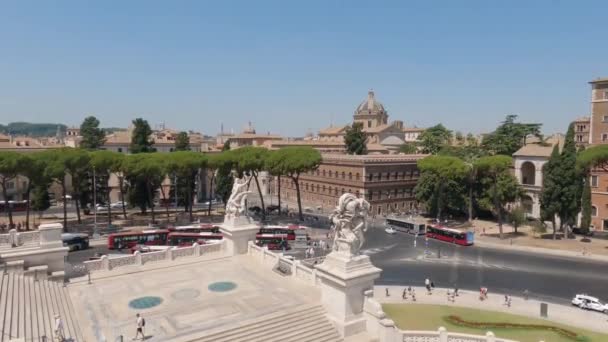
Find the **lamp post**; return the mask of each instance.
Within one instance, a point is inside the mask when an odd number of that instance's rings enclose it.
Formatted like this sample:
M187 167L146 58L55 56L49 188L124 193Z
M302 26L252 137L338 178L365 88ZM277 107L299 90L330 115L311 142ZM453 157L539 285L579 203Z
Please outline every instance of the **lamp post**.
M94 230L93 237L95 238L99 238L99 234L97 226L97 216L96 187L96 175L95 168L93 168L93 193L94 215Z

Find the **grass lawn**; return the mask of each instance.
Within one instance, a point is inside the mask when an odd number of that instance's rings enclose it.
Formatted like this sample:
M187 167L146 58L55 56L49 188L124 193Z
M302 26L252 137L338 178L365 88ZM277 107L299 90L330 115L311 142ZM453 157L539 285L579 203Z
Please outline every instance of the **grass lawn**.
M444 320L444 316L455 315L467 321L516 323L549 325L566 329L589 338L585 341L601 342L608 341L608 335L556 323L552 321L531 318L499 312L441 305L409 304L382 304L383 309L389 318L393 320L398 327L403 330L437 330L439 326L445 327L448 332L458 332L481 335L485 334L487 330L457 326ZM572 342L573 340L553 332L527 329L517 329L495 328L490 330L498 337L523 342L537 342L541 341L562 342Z

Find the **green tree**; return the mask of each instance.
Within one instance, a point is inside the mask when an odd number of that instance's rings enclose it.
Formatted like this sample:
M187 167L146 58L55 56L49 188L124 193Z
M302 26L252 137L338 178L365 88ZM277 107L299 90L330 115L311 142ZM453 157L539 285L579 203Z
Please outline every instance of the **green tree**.
M509 220L513 226L514 230L514 233L517 234L518 232L518 227L519 227L523 225L527 222L527 216L526 212L524 208L520 206L515 206L517 207L512 208L510 212L509 213Z
M400 153L409 154L416 154L417 152L417 148L416 144L412 143L404 143L404 144L400 146L399 151Z
M119 165L116 164L121 162L123 155L121 153L104 150L95 151L90 154L90 166L95 172L95 177L105 180L106 184L103 188L103 196L104 200L107 204L108 210L108 226L111 226L112 222L112 215L110 195L111 190L107 183L109 180L111 173L119 170Z
M583 175L577 167L576 161L577 159L577 151L576 144L574 140L574 124L570 124L566 136L560 159L558 166L560 175L559 180L561 193L560 198L560 209L558 213L560 220L561 229L565 225L570 228L576 224L577 216L581 209L581 199L583 187Z
M25 154L21 156L20 174L28 179L24 196L27 203L26 206L26 218L25 225L28 230L30 227L29 220L31 205L30 197L32 192L35 187L48 187L51 182L45 174L45 165L39 154L41 153L34 153L30 154Z
M168 173L175 175L178 181L183 184L182 192L183 194L185 210L190 214L190 221L193 221L193 213L192 209L193 205L193 199L195 191L196 177L200 169L206 167L207 162L207 158L203 155L199 153L188 151L180 151L170 154L168 164Z
M45 166L44 172L46 177L51 180L54 181L61 186L63 206L63 219L64 231L67 232L67 188L66 165L66 161L67 151L72 150L69 148L62 148L60 149L56 149L40 152L39 157L41 161Z
M182 131L177 134L175 141L175 146L174 150L177 151L190 151L191 147L190 146L190 139L187 132Z
M465 144L465 138L461 131L456 131L455 136L454 134L454 139L456 143L460 146Z
M88 201L82 201L83 199L81 196L83 191L86 191L89 187L87 183L88 175L90 168L90 155L86 152L82 150L69 148L65 149L62 149L63 157L63 165L67 174L71 176L73 192L73 199L76 205L77 219L78 224L82 223L80 212L80 205L86 205Z
M222 149L223 153L216 161L217 169L216 184L216 194L221 198L225 207L228 201L233 185L234 179L232 173L233 162L229 156L225 152L230 150L230 144L228 139L224 144Z
M266 159L268 156L268 149L260 147L246 146L226 153L230 153L234 162L234 166L239 174L245 173L250 175L254 179L257 189L261 204L262 212L262 219L264 220L266 216L264 198L260 186L258 176L261 171L265 170L266 163Z
M86 149L90 149L92 150L101 148L105 142L105 134L103 130L99 128L100 121L94 116L90 116L85 118L83 122L80 127L80 132L82 139L80 143L80 147Z
M150 208L152 223L155 223L154 199L156 191L161 185L165 177L165 171L158 161L158 157L153 154L136 154L128 156L125 160L125 169L127 172L127 177L131 185L129 195L129 202L139 207L142 213L145 213L147 208Z
M7 211L9 220L9 227L11 228L14 226L12 213L12 209L9 204L9 200L8 191L9 183L14 182L21 170L22 162L21 164L22 156L16 152L10 151L2 151L0 154L0 186L2 189L2 193L4 200L5 207Z
M428 128L420 134L419 139L420 143L419 144L422 150L422 153L429 154L436 154L444 147L450 144L450 142L452 139L452 131L446 128L441 124L439 124Z
M283 155L274 151L269 151L269 155L266 159L265 169L272 175L277 177L277 185L278 189L277 194L278 198L279 216L282 212L281 199L281 177L286 174L284 167Z
M542 136L540 132L541 124L531 123L533 124L516 122L517 115L507 115L504 121L497 127L495 131L483 138L482 145L483 147L492 154L500 154L510 156L523 146L525 145L526 137L529 135L533 135L542 140Z
M129 149L132 154L154 152L153 146L154 142L151 137L152 131L147 121L141 118L136 118L132 123L134 127L133 128L131 139L131 143Z
M48 187L50 184L43 185L39 184L33 187L31 199L31 209L38 213L40 218L45 210L49 209L51 205L50 200L50 196L48 191Z
M213 200L218 194L217 186L215 181L219 173L220 169L228 169L228 172L230 172L230 165L226 168L225 165L226 163L230 164L229 162L223 153L216 154L212 154L208 155L207 159L207 163L205 172L211 177L209 183L210 183L209 187L208 206L208 215L211 216L212 202ZM224 200L224 196L220 196L223 200ZM225 199L227 200L227 196Z
M316 150L309 147L286 147L277 151L278 159L283 161L283 165L281 166L285 173L293 182L296 188L299 216L300 220L304 220L303 219L300 191L299 177L303 173L317 169L321 161L321 154Z
M429 213L441 220L448 209L458 210L462 207L464 192L463 184L467 171L466 165L459 158L448 156L430 156L423 159L419 160L417 164L420 171L420 177L415 188L416 199L424 205Z
M557 232L555 216L560 212L560 196L561 196L559 166L560 161L559 146L555 145L548 161L543 166L543 179L542 190L540 198L541 210L541 221L551 220L553 229L553 239L556 239Z
M362 155L367 154L367 149L366 142L367 138L365 133L363 130L363 124L359 122L355 122L351 126L347 127L344 138L344 142L346 146L346 153L354 155Z
M483 187L482 197L479 202L483 206L493 211L497 217L500 237L503 240L503 219L505 211L505 204L517 201L523 194L523 190L516 179L511 173L512 161L511 157L507 156L498 155L483 157L478 159L475 164L481 177L480 182Z
M581 224L580 228L585 233L589 231L591 224L592 207L591 198L591 190L590 181L588 177L584 181L584 185L582 195L581 203L582 211Z

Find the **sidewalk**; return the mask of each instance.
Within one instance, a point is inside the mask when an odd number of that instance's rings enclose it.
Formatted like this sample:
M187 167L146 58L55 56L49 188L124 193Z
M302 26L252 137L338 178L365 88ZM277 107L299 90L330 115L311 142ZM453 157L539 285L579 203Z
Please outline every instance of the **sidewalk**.
M404 286L374 286L374 297L378 302L383 303L426 304L456 306L481 309L483 310L505 312L529 317L543 319L540 315L540 301L532 299L525 300L521 297L512 296L511 307L504 305L504 294L489 292L488 297L484 302L480 301L478 291L459 290L459 295L452 304L447 298L447 288L436 288L430 296L424 287L414 287L416 295L416 302L412 302L410 297L406 300L401 299ZM598 312L583 310L576 307L548 303L548 320L603 333L608 332L608 315ZM390 296L384 296L388 287Z

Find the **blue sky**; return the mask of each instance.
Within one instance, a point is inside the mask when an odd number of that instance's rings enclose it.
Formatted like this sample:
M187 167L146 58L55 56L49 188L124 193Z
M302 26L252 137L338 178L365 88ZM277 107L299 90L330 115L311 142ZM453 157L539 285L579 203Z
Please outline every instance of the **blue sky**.
M163 122L170 128L197 130L214 135L221 126L239 131L251 120L258 131L295 136L333 124L349 123L354 110L372 87L392 118L404 121L406 125L428 126L441 122L453 130L480 132L490 131L508 114L517 114L525 121L543 122L545 133L564 131L572 118L589 113L589 79L608 75L608 51L606 21L608 1L591 1L237 1L0 1L0 123L15 121L60 122L77 126L87 114L95 114L105 126L127 126L134 117L145 117L152 126Z

